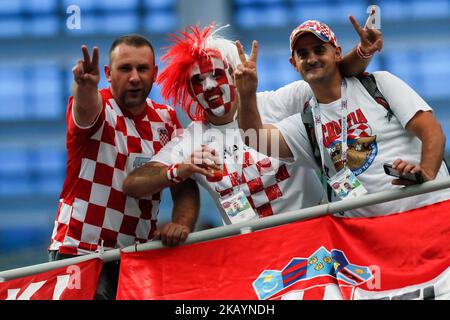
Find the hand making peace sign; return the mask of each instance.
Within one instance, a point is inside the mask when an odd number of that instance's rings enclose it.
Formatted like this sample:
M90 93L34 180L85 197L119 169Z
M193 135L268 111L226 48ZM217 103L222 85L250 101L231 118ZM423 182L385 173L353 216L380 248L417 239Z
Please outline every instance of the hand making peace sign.
M361 49L365 54L369 55L373 55L377 51L381 51L383 43L382 37L382 33L378 30L374 28L373 29L372 20L375 14L375 10L372 11L365 23L364 28L361 27L357 21L353 16L349 16L349 19L353 26L353 27L360 37L360 41Z
M100 79L99 62L99 51L97 47L93 47L92 60L91 60L87 46L84 45L81 47L83 55L83 60L77 60L76 64L72 70L74 76L74 80L79 86L90 87L95 86L96 89Z
M253 41L251 54L249 60L247 60L242 44L238 41L236 41L236 44L241 63L234 72L235 84L242 100L256 93L258 83L257 70L256 70L258 51L258 45L257 41Z

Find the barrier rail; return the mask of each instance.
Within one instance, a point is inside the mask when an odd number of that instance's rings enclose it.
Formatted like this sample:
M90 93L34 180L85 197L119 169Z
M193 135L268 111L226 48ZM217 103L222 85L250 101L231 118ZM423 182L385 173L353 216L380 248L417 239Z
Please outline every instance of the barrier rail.
M194 232L189 235L185 243L188 244L210 240L235 235L241 233L263 229L297 221L318 217L326 214L340 212L375 204L406 198L420 194L432 192L450 187L450 178L437 180L427 182L420 185L415 185L397 190L388 190L377 193L365 195L359 198L344 200L288 212L260 219ZM95 258L101 258L104 262L108 262L120 259L120 251L129 252L142 251L163 248L161 241L153 241L142 244L139 244L120 249L109 250L102 253L95 253L62 260L44 263L0 272L0 282L44 272L55 269L72 265L77 263Z

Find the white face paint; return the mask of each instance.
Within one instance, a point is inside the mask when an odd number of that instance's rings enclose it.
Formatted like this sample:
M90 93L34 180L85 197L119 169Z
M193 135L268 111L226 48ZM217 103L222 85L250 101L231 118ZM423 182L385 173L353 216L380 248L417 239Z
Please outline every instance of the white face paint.
M214 109L210 109L210 110L215 116L220 117L224 115L226 110L224 106L220 106L220 107Z
M190 72L190 85L197 101L205 111L217 117L221 117L230 111L232 102L235 96L235 87L226 62L217 58L204 58L194 65Z

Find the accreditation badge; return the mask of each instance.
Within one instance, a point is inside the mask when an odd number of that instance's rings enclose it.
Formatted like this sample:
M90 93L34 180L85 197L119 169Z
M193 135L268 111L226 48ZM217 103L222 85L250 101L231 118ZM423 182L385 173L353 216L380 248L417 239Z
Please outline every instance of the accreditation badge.
M334 191L338 198L342 199L355 198L359 197L367 193L367 191L359 180L350 169L346 168L339 172L334 176L327 180L329 184Z
M253 209L243 191L242 190L238 192L226 197L220 199L220 203L226 214L230 220L232 224L246 221L258 218L258 216Z

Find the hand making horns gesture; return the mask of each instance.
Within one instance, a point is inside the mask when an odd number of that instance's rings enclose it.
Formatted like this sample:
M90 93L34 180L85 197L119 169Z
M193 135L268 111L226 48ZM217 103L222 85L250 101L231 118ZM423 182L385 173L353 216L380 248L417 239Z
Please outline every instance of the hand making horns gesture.
M74 80L79 86L86 87L94 86L97 87L100 80L99 61L99 51L97 47L93 47L92 60L90 57L88 49L86 45L84 45L81 47L83 55L83 60L79 59L75 65L72 70L74 76Z
M382 33L378 30L373 27L372 21L376 12L373 8L363 28L359 24L353 16L349 16L349 19L353 26L353 27L360 37L360 41L361 49L365 54L370 55L374 54L377 51L381 51L383 43L382 37Z
M236 44L241 63L234 72L235 84L238 90L241 99L249 96L256 93L258 83L257 70L256 70L258 51L258 45L257 41L253 41L251 55L248 61L242 45L239 41L236 41Z

